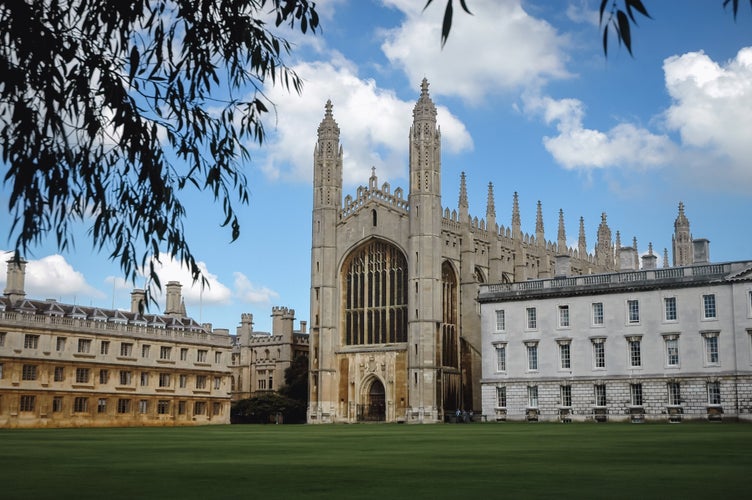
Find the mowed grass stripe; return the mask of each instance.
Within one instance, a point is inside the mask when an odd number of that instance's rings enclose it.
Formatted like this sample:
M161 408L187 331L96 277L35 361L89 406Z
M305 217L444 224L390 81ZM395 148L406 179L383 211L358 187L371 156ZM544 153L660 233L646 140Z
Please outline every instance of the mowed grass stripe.
M594 498L655 498L748 497L752 465L752 425L725 423L640 424L540 424L257 426L231 426L178 428L68 429L0 430L0 478L3 498L375 498L452 498L482 495L487 498L553 497Z

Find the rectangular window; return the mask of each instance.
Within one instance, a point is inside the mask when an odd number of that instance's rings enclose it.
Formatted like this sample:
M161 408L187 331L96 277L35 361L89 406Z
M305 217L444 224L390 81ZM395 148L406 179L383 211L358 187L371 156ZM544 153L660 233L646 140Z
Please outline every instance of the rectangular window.
M66 337L57 337L56 340L56 350L57 352L61 352L65 350L66 341Z
M131 400L129 399L118 399L117 410L118 414L123 414L130 413L130 408Z
M148 413L148 400L139 400L139 413L144 414Z
M207 403L198 401L194 403L194 415L205 415L206 413L206 404Z
M133 344L131 343L122 342L120 345L120 356L123 357L132 357L132 354Z
M142 345L141 353L141 357L144 358L148 358L150 353L150 345Z
M97 409L97 413L106 413L107 401L105 398L99 398L98 400Z
M22 412L33 412L35 409L35 396L31 395L20 395L20 401L19 410Z
M571 348L569 343L559 343L560 365L561 369L571 369Z
M222 353L220 352L215 352L215 364L221 364L222 357Z
M667 366L679 366L679 361L678 338L665 338L666 349L667 361Z
M537 311L535 307L526 308L527 322L527 329L533 330L537 328Z
M643 400L642 383L636 383L634 384L630 384L630 404L633 406L643 406Z
M639 300L627 300L628 314L628 323L632 324L636 324L640 322L639 305Z
M89 383L90 377L90 370L87 368L76 368L76 376L75 381L79 384L84 384Z
M99 374L99 383L102 384L107 384L109 380L109 371L105 369L100 369Z
M130 371L121 370L119 373L120 383L120 385L124 386L128 386L131 385L132 381L132 372Z
M54 380L55 382L59 382L64 381L64 367L60 366L56 366L54 369Z
M572 407L572 396L571 385L562 385L560 387L561 405L567 407Z
M6 346L5 345L6 332L0 332L0 347Z
M171 375L168 373L160 373L159 376L159 387L170 387L171 383Z
M667 384L668 394L668 404L671 405L677 406L681 404L680 384L677 382L670 382Z
M497 407L502 407L502 408L506 407L507 403L506 396L506 387L496 387L496 399Z
M677 316L676 297L665 297L664 300L664 317L665 321L677 321Z
M52 411L55 413L60 412L62 411L63 403L63 398L59 396L55 396L53 399L52 406Z
M178 402L178 414L180 415L184 415L186 412L186 401L182 401L182 400Z
M3 363L0 363L0 379L4 378L3 377Z
M605 343L602 339L598 339L593 341L593 352L594 368L605 368Z
M604 310L603 303L598 302L596 303L592 303L592 321L593 325L604 325Z
M214 390L219 390L221 387L221 377L214 377ZM271 378L270 376L270 389L271 387Z
M108 355L109 351L110 341L101 341L100 346L100 354L103 355Z
M528 365L528 370L532 371L534 370L538 370L538 353L537 345L527 345Z
M160 359L163 360L170 360L171 358L171 347L167 346L161 346L160 349Z
M187 376L183 374L179 375L179 387L181 388L185 388L187 385Z
M716 302L714 294L707 294L703 296L704 319L709 319L716 318Z
M26 334L24 338L24 348L31 349L38 349L39 335L27 334Z
M570 325L569 306L567 305L558 306L559 326L561 328L568 328Z
M148 386L149 384L149 373L147 372L141 372L140 377L140 385L143 386Z
M597 384L594 386L595 406L603 407L607 405L606 388L606 384Z
M22 365L22 380L33 381L37 379L37 365Z
M707 386L708 404L713 405L720 405L721 401L720 382L708 382Z
M84 397L76 397L74 400L74 407L73 409L74 413L88 413L88 398Z
M196 389L205 389L206 387L206 381L207 377L203 375L197 375L196 378Z
M506 371L506 345L495 345L496 355L496 367L497 371L502 372Z
M197 362L202 363L206 363L208 351L199 349L198 351L197 349Z
M629 351L630 367L641 367L641 340L637 339L638 340L629 340L628 344L629 346Z
M496 328L495 328L497 332L504 331L505 331L505 311L503 310L497 310L495 311L496 315Z
M186 361L188 357L188 348L181 348L180 353L180 360L182 361Z
M222 406L222 404L218 402L213 402L212 405L212 415L217 416L221 414Z
M714 334L712 335L707 335L704 337L705 347L706 360L707 364L719 364L718 336Z
M163 414L161 415L168 414L169 412L169 408L170 404L169 400L158 400L157 411L158 414Z
M91 346L91 342L93 342L89 339L78 339L78 353L82 353L87 354L90 352Z
M266 388L266 382L265 378L259 378L258 381L258 389L261 390L265 390ZM262 377L264 376L262 375L261 375Z
M533 408L537 408L538 404L538 386L528 386L528 406Z

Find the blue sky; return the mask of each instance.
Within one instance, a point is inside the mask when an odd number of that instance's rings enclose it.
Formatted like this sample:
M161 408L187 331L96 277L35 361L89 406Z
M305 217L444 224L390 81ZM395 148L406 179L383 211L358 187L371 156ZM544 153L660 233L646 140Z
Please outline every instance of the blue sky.
M636 236L640 253L646 253L649 242L660 256L669 247L679 201L684 201L694 237L709 238L711 261L752 259L752 233L748 219L752 206L752 13L743 2L736 22L719 0L643 0L653 19L641 19L633 34L633 58L612 39L608 59L603 56L597 16L598 0L523 1L517 0L466 0L474 16L455 10L454 27L444 50L440 49L440 29L445 0L438 0L423 13L423 0L322 0L318 4L322 27L316 36L286 33L295 46L289 62L306 81L302 95L290 95L277 88L266 89L277 109L267 120L268 142L252 149L252 163L245 165L251 193L250 205L240 207L241 237L231 245L229 231L219 227L223 213L207 198L188 192L188 238L210 281L211 289L191 288L189 275L164 257L161 281L180 280L189 316L234 332L243 312L253 312L257 331L269 331L272 305L295 308L297 320L309 320L312 152L327 98L332 100L345 154L345 196L367 182L373 166L380 181L407 189L407 142L412 110L422 78L428 78L442 133L442 203L451 210L457 207L460 172L466 172L471 215L484 217L488 182L493 182L498 223L510 225L513 192L519 193L523 232L535 232L536 201L541 200L547 239L555 241L559 208L564 210L568 242L576 247L579 217L584 216L588 248L592 250L601 213L606 211L612 232L620 231L624 246ZM27 296L128 309L132 284L123 282L118 266L107 259L107 253L93 253L82 228L74 251L58 254L52 239L27 256ZM9 248L9 214L0 219L0 251ZM7 208L8 192L0 190L0 204Z

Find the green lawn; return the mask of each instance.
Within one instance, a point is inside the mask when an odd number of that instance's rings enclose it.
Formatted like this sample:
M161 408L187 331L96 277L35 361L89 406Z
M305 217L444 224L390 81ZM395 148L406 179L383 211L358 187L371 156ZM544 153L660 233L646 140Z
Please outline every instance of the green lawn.
M564 498L749 498L752 469L752 424L685 423L677 424L521 424L417 425L235 426L179 428L157 428L0 430L0 498L203 498L290 498L501 498L539 497Z

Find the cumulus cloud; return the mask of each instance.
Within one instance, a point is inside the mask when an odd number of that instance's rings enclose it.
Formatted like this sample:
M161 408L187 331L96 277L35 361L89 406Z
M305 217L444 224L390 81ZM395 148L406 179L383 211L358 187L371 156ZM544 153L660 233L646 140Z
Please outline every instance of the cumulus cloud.
M170 281L178 281L183 286L181 292L187 306L192 306L222 304L227 304L231 302L232 293L230 289L218 280L217 275L210 273L205 262L197 262L198 266L208 281L208 285L202 289L201 282L193 283L190 271L179 262L162 253L160 257L161 263L154 261L155 268L162 284L162 293L155 297L159 303L164 303L165 284ZM114 277L108 277L109 281L121 279ZM142 275L148 274L141 270Z
M85 297L100 299L104 298L105 294L87 283L83 274L75 270L59 253L36 260L27 260L25 279L25 291L28 298L51 298L68 300ZM0 251L0 262L5 263L13 256L13 252ZM0 286L5 287L6 273L2 272L0 276Z
M570 77L565 67L566 58L564 50L567 40L545 21L530 16L522 7L520 0L474 0L470 7L474 15L467 15L459 9L455 9L452 30L448 42L442 50L439 41L445 2L437 2L423 12L424 2L412 0L384 0L385 4L404 13L405 19L399 27L386 31L382 50L393 65L401 69L413 81L418 81L428 74L434 83L436 95L455 95L471 103L480 103L487 94L540 86L548 80Z
M242 302L256 304L270 304L272 300L280 298L279 293L264 286L259 286L251 282L242 272L234 272L234 293Z
M565 99L557 100L547 96L526 96L524 102L526 111L541 116L546 123L555 126L560 134L552 137L544 137L543 142L545 147L558 163L567 169L594 169L618 166L645 168L668 165L676 156L677 152L676 147L667 135L657 135L644 128L628 123L620 123L606 132L586 128L582 125L585 114L584 104L576 99Z
M408 133L412 120L412 109L419 94L419 79L415 83L415 100L403 101L393 91L380 88L374 80L359 78L355 64L335 53L330 61L303 62L293 68L305 81L305 89L302 95L292 95L277 87L269 87L266 92L277 107L280 119L263 150L265 157L261 167L268 177L286 180L310 181L312 177L312 155L315 144L315 132L324 115L324 105L329 98L334 106L333 113L341 132L340 142L343 147L343 176L345 184L350 185L366 182L372 166L377 167L377 173L382 180L405 177L408 163ZM472 141L464 124L444 107L438 105L438 122L442 132L442 144L446 151L456 153L472 148Z
M698 177L731 186L752 187L752 169L749 165L749 160L752 155L752 141L748 138L752 127L752 47L741 48L733 60L719 64L702 52L693 52L667 58L663 65L666 87L673 101L664 114L666 126L678 132L685 147L692 149L692 158L688 165Z

